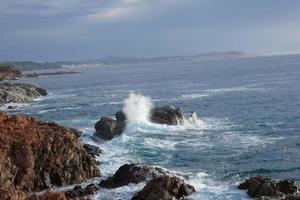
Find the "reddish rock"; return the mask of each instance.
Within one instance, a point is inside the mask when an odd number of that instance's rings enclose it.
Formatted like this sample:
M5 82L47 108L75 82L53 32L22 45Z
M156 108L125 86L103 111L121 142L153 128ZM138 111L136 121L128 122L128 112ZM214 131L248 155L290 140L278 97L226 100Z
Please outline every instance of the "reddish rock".
M61 186L79 183L84 181L90 178L100 176L100 172L96 165L96 161L89 155L78 138L67 129L54 123L43 122L27 116L10 116L4 113L0 112L0 172L0 189L14 187L24 191L40 191L55 186Z
M27 200L26 195L23 191L15 189L14 187L9 187L11 188L5 188L7 189L1 188L0 189L0 199L3 200Z
M12 68L14 67L8 66L4 65L6 66L0 66L0 81L7 80L13 80L18 78L22 76L21 70L20 72L19 70Z
M40 195L33 195L29 198L27 199L30 200L67 200L67 199L64 193L58 192L52 192L48 191Z

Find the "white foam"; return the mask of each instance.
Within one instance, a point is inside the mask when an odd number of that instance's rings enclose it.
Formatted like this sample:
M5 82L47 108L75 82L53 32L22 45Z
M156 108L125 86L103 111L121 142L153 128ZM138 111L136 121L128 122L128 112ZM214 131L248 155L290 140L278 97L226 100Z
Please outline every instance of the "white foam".
M148 121L151 109L153 108L153 104L151 98L149 97L144 96L140 94L130 93L127 99L125 99L124 103L123 112L125 113L126 117L129 122L143 122Z

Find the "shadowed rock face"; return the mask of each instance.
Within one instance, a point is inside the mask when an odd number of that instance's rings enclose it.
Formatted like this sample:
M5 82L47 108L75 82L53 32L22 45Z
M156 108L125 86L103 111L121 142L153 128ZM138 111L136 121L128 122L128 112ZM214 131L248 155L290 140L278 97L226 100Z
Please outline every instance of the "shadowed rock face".
M293 196L298 192L298 189L294 181L286 180L281 181L277 182L269 177L261 176L256 176L248 179L238 185L238 189L247 190L247 194L251 197L255 198L268 197L273 197L279 199L292 199L297 196Z
M177 177L169 176L161 176L161 177L152 180L152 181L148 182L146 186L133 197L132 200L173 200L174 198L179 199L185 198L194 192L195 192L195 188L192 186L187 184L182 180Z
M146 166L133 164L126 164L122 166L121 166L114 175L113 177L110 177L100 183L101 188L102 187L109 188L114 188L119 187L130 184L131 183L139 183L143 181L150 180L165 175L165 173L162 169L155 167Z
M46 96L47 94L46 90L40 87L31 84L15 83L4 83L0 84L0 107L2 105L1 104L10 103L25 103L33 101L36 98L42 96Z
M40 191L53 186L62 186L72 184L79 183L93 177L100 176L100 172L96 165L96 162L87 152L80 141L67 129L54 123L48 123L37 120L31 117L23 116L10 116L4 113L0 112L0 169L1 173L0 178L0 189L10 188L14 186L19 189L25 191Z
M171 125L175 125L182 124L183 120L183 113L181 109L179 108L174 108L176 107L169 105L171 106L157 107L152 109L151 114L150 121L154 123Z
M107 117L103 117L95 124L95 128L96 132L95 132L94 136L99 137L105 140L110 140L115 137L121 135L126 124L126 116L122 111L118 111L115 115L116 120ZM153 123L161 124L174 125L178 125L183 123L184 116L182 111L180 108L176 108L170 105L171 106L157 107L152 109L151 111L150 118L149 120Z

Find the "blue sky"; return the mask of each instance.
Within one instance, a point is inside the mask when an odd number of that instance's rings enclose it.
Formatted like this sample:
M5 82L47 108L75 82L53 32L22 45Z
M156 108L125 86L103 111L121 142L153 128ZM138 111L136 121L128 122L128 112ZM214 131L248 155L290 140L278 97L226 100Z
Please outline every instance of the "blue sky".
M295 0L1 0L0 5L0 60L37 60L41 61L66 60L76 60L98 58L109 56L126 56L147 57L167 55L181 55L194 54L214 51L237 50L251 53L278 54L300 53L300 0Z

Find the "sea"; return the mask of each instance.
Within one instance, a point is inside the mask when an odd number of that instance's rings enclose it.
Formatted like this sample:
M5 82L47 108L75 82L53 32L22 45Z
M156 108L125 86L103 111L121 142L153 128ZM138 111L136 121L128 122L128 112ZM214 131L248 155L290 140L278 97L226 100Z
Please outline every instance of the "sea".
M47 89L50 94L46 97L40 98L29 104L18 105L14 110L4 110L12 114L21 114L33 116L41 120L55 122L80 129L83 133L81 137L83 142L99 146L103 150L103 154L96 158L100 161L99 167L103 178L110 176L124 163L140 163L160 167L181 178L195 187L197 192L187 198L191 200L239 200L248 199L247 193L236 189L238 183L251 176L258 175L265 175L278 179L291 179L300 184L300 55L286 55L284 56L267 56L217 60L164 63L126 64L75 68L81 74L72 74L23 79L18 81L40 85ZM126 128L121 136L109 141L93 140L94 124L103 116L114 117L115 112L126 108L126 102L136 103L137 107L131 106L130 111L133 116L141 116L128 121ZM160 125L149 122L145 116L150 106L163 106L170 105L181 108L186 116L185 124L176 126ZM134 194L145 186L144 182L109 190L102 189L91 199L98 200L130 200Z

